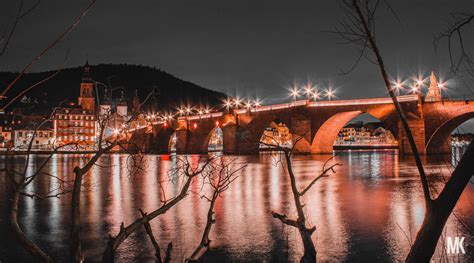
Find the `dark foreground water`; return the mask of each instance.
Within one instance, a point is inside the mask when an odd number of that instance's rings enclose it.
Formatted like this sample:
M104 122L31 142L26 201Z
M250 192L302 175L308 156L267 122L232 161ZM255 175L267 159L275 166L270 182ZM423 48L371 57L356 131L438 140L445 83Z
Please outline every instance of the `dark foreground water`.
M342 164L335 175L320 181L305 195L306 213L309 222L318 228L313 236L320 262L391 262L404 260L423 218L424 212L420 182L412 159L400 156L391 151L381 152L352 152L338 153L334 160ZM295 262L302 253L302 247L298 233L294 228L284 226L270 215L272 210L291 215L295 214L289 181L281 164L275 164L279 157L268 153L255 156L240 156L237 160L248 165L240 176L216 203L216 222L211 233L211 248L207 262ZM176 156L164 155L147 155L143 172L131 176L127 166L128 160L126 155L108 155L101 158L102 167L95 167L90 176L86 177L81 202L83 228L82 235L84 253L87 261L99 261L105 246L107 234L117 234L121 222L130 223L139 216L137 209L151 211L161 204L159 200L161 193L157 181L168 177L167 173L176 163ZM41 201L24 198L21 205L21 224L28 236L36 241L58 261L66 261L67 254L70 195L60 199L52 199ZM162 247L169 242L173 242L174 248L172 256L174 262L182 262L192 251L199 242L206 218L208 202L191 193L185 200L161 217L151 222L154 233ZM464 236L467 255L454 256L443 254L445 243L439 242L435 260L454 262L461 261L472 262L474 258L474 241L465 226L474 226L474 186L469 184L457 206L455 215L450 218L443 239L449 236ZM33 261L16 245L7 224L9 185L4 175L0 177L0 262ZM153 260L153 248L143 230L131 237L119 248L117 259L121 262ZM320 170L323 163L329 156L294 156L294 168L300 186L306 185ZM452 169L450 156L438 157L425 160L432 185L440 185ZM71 173L73 165L81 161L77 156L57 155L45 169L63 179L72 179ZM37 191L44 192L58 184L56 179L45 178L31 186ZM169 198L180 190L172 182L164 186ZM31 163L32 168L45 157L37 155ZM193 187L197 192L201 187L197 181ZM192 156L194 162L200 157ZM17 156L16 164L22 160Z

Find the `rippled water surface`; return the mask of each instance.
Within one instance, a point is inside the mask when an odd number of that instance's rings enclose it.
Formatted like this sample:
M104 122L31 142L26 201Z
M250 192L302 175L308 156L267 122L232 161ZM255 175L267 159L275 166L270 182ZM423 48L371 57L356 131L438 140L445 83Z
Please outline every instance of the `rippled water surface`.
M313 236L318 253L318 259L323 262L346 261L380 261L390 262L403 260L423 219L424 211L421 189L412 158L399 156L392 151L380 152L353 152L337 153L335 160L343 165L337 168L336 174L321 180L304 196L305 209L309 223L317 228ZM298 233L292 228L284 226L270 215L272 210L291 216L295 214L291 194L290 183L277 155L267 154L238 157L238 161L247 164L241 175L216 203L216 222L211 233L211 248L207 262L295 262L302 253L302 247ZM151 211L160 205L159 197L162 193L157 182L168 176L167 172L176 164L176 156L164 155L147 155L145 171L132 175L127 167L128 159L126 155L106 155L101 160L102 167L95 167L90 175L86 177L81 203L83 228L82 233L83 248L87 261L99 261L105 246L107 235L117 233L121 222L130 223L139 216L138 210ZM28 236L36 241L58 261L65 261L67 254L70 195L60 199L50 199L41 201L24 198L21 205L21 224ZM187 198L161 217L151 222L154 233L163 248L169 242L174 242L173 261L180 262L190 254L200 240L209 203L192 192ZM446 236L465 236L466 255L456 257L443 255L440 242L435 258L439 260L461 260L472 262L474 258L473 238L463 225L474 226L474 188L471 183L463 194L456 208L456 216L449 219ZM7 220L10 188L5 176L0 176L0 261L5 262L32 261L16 244L8 228ZM122 262L153 260L153 248L143 230L130 237L119 249L117 259ZM331 156L316 155L312 156L294 156L294 168L301 189L321 170L322 164ZM432 186L439 186L452 169L451 158L438 156L425 160ZM72 179L72 167L81 160L76 155L57 155L46 170L64 179ZM30 187L43 192L56 185L55 179L44 178ZM164 185L168 197L177 193L180 189L171 183ZM35 156L31 166L38 164L45 156ZM197 192L200 188L200 183L196 181L192 187ZM16 164L20 163L21 157L15 157ZM194 162L200 157L192 156Z

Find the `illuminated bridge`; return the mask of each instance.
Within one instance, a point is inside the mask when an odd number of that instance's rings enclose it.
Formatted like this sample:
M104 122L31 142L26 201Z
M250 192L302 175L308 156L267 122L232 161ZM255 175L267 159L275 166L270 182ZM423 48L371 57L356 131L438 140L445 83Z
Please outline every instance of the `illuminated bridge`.
M306 100L295 101L288 103L239 109L223 112L217 112L193 116L180 117L170 122L156 122L151 124L145 129L138 129L131 132L129 136L134 145L142 150L159 153L171 153L172 144L178 154L191 154L208 152L209 141L215 129L221 128L223 137L223 152L229 154L247 154L259 152L259 143L263 133L270 123L278 121L285 124L293 136L295 153L332 153L333 145L340 130L352 119L362 114L367 113L380 120L399 142L399 148L402 153L411 153L406 136L401 128L401 124L392 102L390 98L374 98L369 99L322 101L317 102ZM407 118L419 151L423 154L437 154L450 152L450 134L458 126L467 120L474 117L474 100L451 100L425 101L420 94L409 95L399 96L398 99Z

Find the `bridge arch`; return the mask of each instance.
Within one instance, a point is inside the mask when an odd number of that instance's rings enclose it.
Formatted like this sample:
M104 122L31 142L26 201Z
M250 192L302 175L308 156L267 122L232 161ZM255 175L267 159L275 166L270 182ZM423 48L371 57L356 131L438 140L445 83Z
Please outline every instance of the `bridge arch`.
M430 154L451 153L451 147L450 136L453 131L459 126L470 119L474 119L474 111L458 115L453 118L446 121L441 125L437 128L428 140L426 148L426 153Z
M218 125L216 125L213 129L212 128L206 137L203 141L202 150L203 153L208 153L211 141L211 139L216 139L221 141L218 142L212 142L218 144L217 146L216 144L216 149L211 149L214 151L223 151L224 143L223 129ZM219 137L221 138L213 138L214 136Z
M240 138L239 143L239 151L242 153L256 153L260 151L260 142L267 128L271 126L273 123L277 125L280 123L287 127L292 138L292 143L294 146L294 153L310 153L310 144L307 139L297 134L294 129L292 121L293 116L287 112L279 112L279 114L262 114L253 118L245 127L242 127L242 130L239 135Z
M311 153L317 153L315 154L324 153L333 153L333 145L341 129L350 121L364 112L360 111L350 111L348 112L341 112L334 115L327 119L318 130L315 135L313 141L311 145Z
M168 145L167 150L168 153L176 153L177 149L177 135L175 130L171 135L168 141Z
M311 154L333 153L333 146L341 129L348 123L355 118L363 114L368 114L373 117L379 120L385 124L385 120L392 116L394 112L389 110L384 109L383 111L364 111L360 110L340 112L333 115L323 122L323 123L317 130L314 136L311 146ZM396 126L395 126L384 127L389 130L396 139L398 137Z

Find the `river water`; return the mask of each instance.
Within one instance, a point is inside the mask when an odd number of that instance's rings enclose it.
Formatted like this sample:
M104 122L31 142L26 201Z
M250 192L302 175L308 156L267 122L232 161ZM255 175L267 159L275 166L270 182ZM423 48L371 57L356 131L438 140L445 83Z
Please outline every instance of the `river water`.
M313 235L320 262L391 262L403 260L422 222L424 211L420 182L412 158L400 156L394 151L338 152L334 160L343 165L336 169L336 174L321 180L304 196L305 210L309 223L317 229ZM295 215L289 180L278 155L267 153L258 155L237 157L236 162L248 164L239 177L222 196L218 201L215 208L216 223L211 232L211 249L206 262L296 262L303 251L299 236L294 228L284 226L270 215L272 210L291 216ZM130 161L126 155L108 155L102 157L100 163L85 180L81 203L83 228L82 233L83 250L87 261L98 262L105 247L107 234L117 234L121 222L130 223L139 216L138 210L151 211L160 205L161 192L157 182L168 176L168 172L176 163L176 155L146 155L143 172L130 171L127 165ZM70 195L59 199L54 198L42 201L22 198L20 222L26 233L58 261L66 261L67 254ZM154 233L163 249L168 242L173 242L172 262L181 262L191 253L200 240L206 217L208 202L192 192L188 197L167 213L151 222ZM472 262L474 258L474 241L465 225L474 226L474 187L471 183L463 194L456 208L455 216L450 217L444 236L466 236L464 243L467 254L455 256L443 254L445 243L440 241L434 260ZM8 228L7 221L10 187L5 176L0 176L0 262L11 262L32 261L30 257L17 246ZM144 231L140 231L122 244L116 258L121 262L153 260L153 249ZM321 170L322 164L331 156L321 155L307 156L293 156L293 166L301 189ZM424 160L432 187L438 189L452 169L451 156L435 156ZM65 180L72 180L72 167L81 161L77 155L56 155L45 170ZM29 190L44 192L56 186L57 179L44 178L33 184ZM169 182L164 187L169 198L177 193L180 188ZM34 156L30 165L33 170L45 156ZM201 185L196 182L192 187L197 193ZM200 156L190 156L192 162L197 162ZM15 162L18 166L22 158L15 156Z

